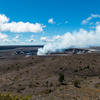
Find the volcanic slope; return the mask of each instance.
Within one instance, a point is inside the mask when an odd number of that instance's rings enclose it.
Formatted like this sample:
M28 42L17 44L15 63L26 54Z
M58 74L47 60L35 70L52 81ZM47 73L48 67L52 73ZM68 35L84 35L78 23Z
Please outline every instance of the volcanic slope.
M17 93L18 94L22 96L24 96L28 93L31 97L31 98L35 98L33 100L36 98L40 98L41 99L43 95L43 98L47 98L46 100L53 97L51 96L55 94L55 98L59 99L63 97L68 99L68 97L64 95L67 94L65 93L70 94L69 99L74 98L73 96L76 98L80 98L76 96L79 95L81 99L86 97L81 95L85 94L83 95L88 94L84 92L87 91L91 94L92 97L91 89L93 89L93 91L92 91L94 94L97 93L94 98L99 98L100 90L100 66L100 54L96 54L93 53L89 54L82 54L63 56L35 56L25 57L18 55L20 56L11 56L14 58L10 59L1 59L0 62L0 92L5 93L11 92L13 94ZM59 76L59 72L63 74L65 79L64 79L63 83L60 83L58 80ZM80 83L78 87L75 87L74 84L75 81L77 81ZM61 95L57 96L58 92L59 94L61 91ZM77 93L77 91L79 91L82 93L78 94ZM41 95L41 98L37 96ZM47 93L51 92L50 95ZM72 94L75 92L76 94ZM87 95L87 97L88 98L89 95Z

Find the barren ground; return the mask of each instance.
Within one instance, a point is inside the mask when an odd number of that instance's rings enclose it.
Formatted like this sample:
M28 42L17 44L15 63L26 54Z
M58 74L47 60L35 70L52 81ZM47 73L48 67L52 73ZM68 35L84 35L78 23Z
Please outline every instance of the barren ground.
M1 55L0 56L0 92L5 93L11 92L11 94L16 94L16 93L22 96L24 96L27 94L29 94L31 96L31 100L56 100L64 99L65 100L75 100L73 99L82 100L99 100L100 98L100 54L90 53L92 54L83 54L73 55L59 56L54 55L50 56L35 56L25 57L21 55L12 56L8 56L10 55L6 53ZM64 83L62 86L58 80L59 76L59 72L60 73L64 74L65 80L62 82ZM73 84L75 80L79 81L80 83L78 87L75 87ZM52 91L51 93L47 93L46 90L47 89L51 89Z

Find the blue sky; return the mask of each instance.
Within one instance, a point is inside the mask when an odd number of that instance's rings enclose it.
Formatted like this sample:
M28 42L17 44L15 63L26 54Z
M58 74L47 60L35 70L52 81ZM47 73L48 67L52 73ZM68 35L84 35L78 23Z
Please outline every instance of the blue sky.
M96 31L96 26L99 26L100 22L100 0L0 0L0 24L0 45L34 45L51 43L55 43L60 41L62 37L65 33L70 32L72 35L74 30L79 31L81 28L87 31L87 32L92 31L90 30Z

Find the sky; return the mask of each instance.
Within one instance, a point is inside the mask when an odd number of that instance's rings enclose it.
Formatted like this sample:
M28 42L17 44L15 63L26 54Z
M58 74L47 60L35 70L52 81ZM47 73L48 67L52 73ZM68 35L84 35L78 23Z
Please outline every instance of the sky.
M71 37L73 37L77 40L79 38L76 36L81 36L81 38L80 39L85 41L84 43L82 42L84 45L89 45L91 41L93 41L92 45L100 45L99 42L99 35L98 35L100 32L99 30L100 26L100 0L0 0L0 45L46 45L52 43L62 43L61 41L63 40L67 43L71 42L72 41ZM88 44L86 38L85 40L82 38L85 38L87 37L87 39L91 40ZM83 30L86 34L85 36L83 32ZM79 42L80 41L73 41L75 42ZM66 41L64 40L68 40L69 41Z

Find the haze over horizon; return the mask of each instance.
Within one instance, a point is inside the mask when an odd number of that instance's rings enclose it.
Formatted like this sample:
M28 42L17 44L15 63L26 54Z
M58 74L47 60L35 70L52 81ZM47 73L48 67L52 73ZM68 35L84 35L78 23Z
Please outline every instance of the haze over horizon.
M87 46L92 45L96 46L98 45L100 46L99 36L100 32L100 5L99 7L100 1L98 0L87 0L89 1L83 0L72 0L68 1L64 0L57 0L59 1L53 0L48 1L46 0L20 0L15 1L11 0L7 1L8 0L2 0L4 1L0 1L0 45L48 45L49 43L49 47L51 44L53 48L60 49L62 45L63 47L61 48L66 48L74 45L75 46ZM62 44L59 46L57 45ZM78 45L75 44L79 43L78 44Z

